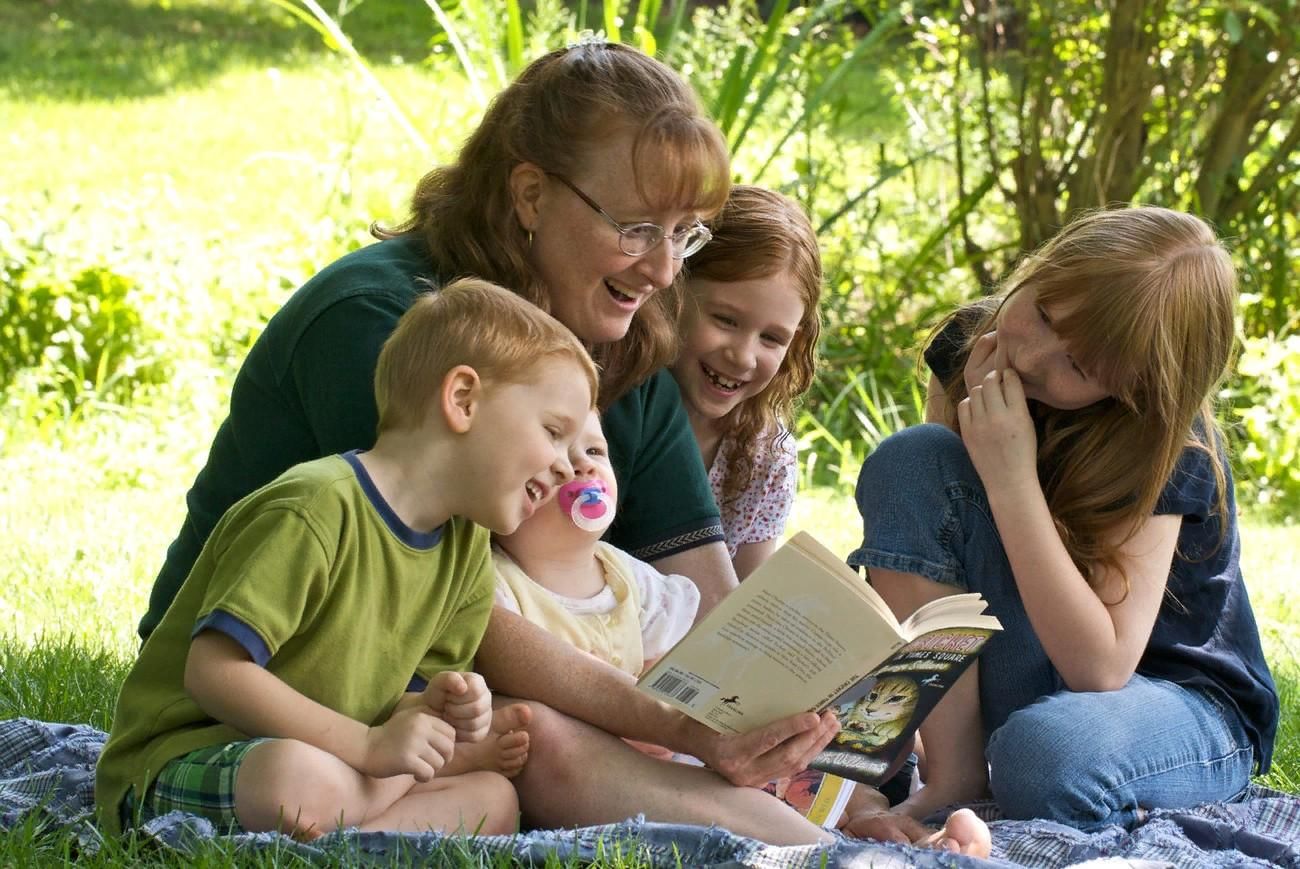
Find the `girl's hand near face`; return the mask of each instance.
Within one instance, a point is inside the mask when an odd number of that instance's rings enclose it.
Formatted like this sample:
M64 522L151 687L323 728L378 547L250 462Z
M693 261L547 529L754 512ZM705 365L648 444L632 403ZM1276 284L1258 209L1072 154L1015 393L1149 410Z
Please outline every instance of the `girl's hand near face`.
M961 436L974 465L990 496L997 491L1020 491L1029 486L1038 487L1036 452L1036 434L1019 377L1013 369L991 368L958 405L958 417Z
M972 347L964 369L964 379L968 396L974 388L982 385L990 372L1004 370L1007 366L1006 350L998 343L996 330L987 333L978 338Z

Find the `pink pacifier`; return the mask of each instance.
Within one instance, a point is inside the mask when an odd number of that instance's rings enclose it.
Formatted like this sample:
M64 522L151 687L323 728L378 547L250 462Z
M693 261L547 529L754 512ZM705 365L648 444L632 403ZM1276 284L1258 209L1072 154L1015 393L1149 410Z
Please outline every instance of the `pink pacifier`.
M606 484L597 479L571 481L560 488L557 497L560 509L569 516L576 526L586 531L599 532L605 530L613 521L615 514L615 506L608 494Z

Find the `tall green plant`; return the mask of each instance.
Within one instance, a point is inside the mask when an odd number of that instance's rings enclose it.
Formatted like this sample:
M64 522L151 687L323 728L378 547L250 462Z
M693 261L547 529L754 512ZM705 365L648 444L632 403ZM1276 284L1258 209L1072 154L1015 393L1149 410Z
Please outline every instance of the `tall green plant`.
M804 485L818 485L851 486L864 459L888 436L924 419L924 395L915 381L900 390L893 384L883 385L875 372L850 369L844 373L844 381L833 394L826 394L832 385L822 378L814 387L816 412L806 410L800 414L796 427L800 450L804 457Z

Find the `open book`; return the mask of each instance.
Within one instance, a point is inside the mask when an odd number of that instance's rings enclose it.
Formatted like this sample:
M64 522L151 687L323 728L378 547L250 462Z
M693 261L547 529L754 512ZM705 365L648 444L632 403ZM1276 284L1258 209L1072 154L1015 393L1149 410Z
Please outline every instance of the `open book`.
M883 783L909 745L918 725L1001 626L995 617L982 614L987 604L977 593L959 594L931 601L900 624L870 585L805 531L793 536L639 679L638 687L719 732L744 733L799 712L836 708L842 730L811 766L871 785Z

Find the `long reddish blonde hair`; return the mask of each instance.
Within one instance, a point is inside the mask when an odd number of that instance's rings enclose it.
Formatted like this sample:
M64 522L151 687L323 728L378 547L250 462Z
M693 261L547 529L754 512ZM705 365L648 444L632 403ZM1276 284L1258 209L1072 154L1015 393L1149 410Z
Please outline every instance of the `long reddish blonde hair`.
M807 215L797 203L778 193L758 186L735 185L722 210L711 226L714 238L689 261L687 305L695 304L689 291L690 279L698 278L723 283L786 275L803 303L803 315L776 375L761 392L733 409L724 421L727 436L734 442L724 472L723 503L733 500L745 491L752 478L755 453L764 447L771 449L792 425L795 400L810 388L816 370L818 341L821 327L819 309L823 275L817 239Z
M620 131L633 131L632 160L638 193L650 204L689 208L707 219L719 211L729 191L729 155L717 126L705 116L690 86L666 65L632 48L615 43L587 42L552 52L533 62L493 100L481 122L464 144L454 164L433 169L420 180L413 195L409 220L389 230L376 229L380 238L415 232L426 241L435 263L448 272L440 278L476 275L511 289L548 312L551 298L528 259L528 235L516 219L509 181L513 168L528 161L551 173L576 174L585 156ZM656 292L638 311L624 339L588 348L602 369L601 403L604 407L674 359L678 348L677 321L682 299L676 285ZM644 178L671 179L652 191L642 187Z
M1079 410L1065 411L1037 405L1043 433L1038 449L1038 468L1046 499L1068 553L1094 588L1102 565L1119 570L1118 545L1105 543L1105 535L1117 527L1135 529L1153 510L1183 450L1189 447L1207 452L1216 478L1220 516L1226 509L1225 475L1219 449L1223 437L1214 418L1211 397L1228 368L1235 342L1236 275L1228 254L1207 223L1192 215L1158 207L1142 206L1086 212L1019 264L994 299L975 303L980 313L963 355L978 337L994 327L1002 306L1019 291L1033 290L1042 304L1069 311L1052 322L1080 366L1094 374L1114 396ZM967 394L960 367L943 386L952 408Z

